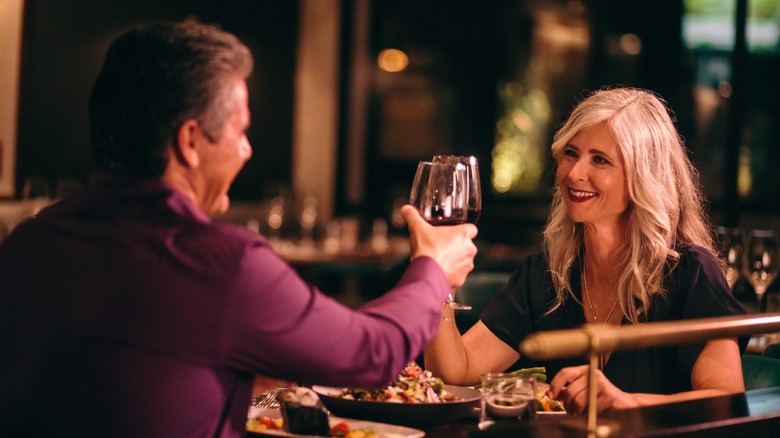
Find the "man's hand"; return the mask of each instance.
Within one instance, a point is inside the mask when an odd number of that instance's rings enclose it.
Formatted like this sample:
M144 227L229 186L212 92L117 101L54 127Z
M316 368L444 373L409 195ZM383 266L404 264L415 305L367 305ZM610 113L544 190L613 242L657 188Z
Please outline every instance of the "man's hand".
M430 257L437 261L443 270L452 287L459 287L465 282L467 275L474 269L474 258L477 253L476 245L472 241L477 235L477 227L472 224L465 224L449 226L432 226L422 218L415 208L409 205L401 207L401 212L408 226L410 234L411 259L424 256Z

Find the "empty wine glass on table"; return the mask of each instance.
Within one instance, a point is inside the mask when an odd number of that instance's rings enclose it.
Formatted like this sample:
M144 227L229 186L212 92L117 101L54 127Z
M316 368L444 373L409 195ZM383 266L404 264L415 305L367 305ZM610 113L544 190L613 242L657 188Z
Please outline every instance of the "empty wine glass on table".
M743 273L752 286L755 292L760 311L766 311L766 291L776 278L778 271L778 237L776 232L772 230L751 230L747 235L744 250Z
M741 273L743 262L743 256L744 248L741 229L737 228L733 228L721 226L717 230L717 239L719 256L724 264L725 269L724 273L729 286L732 290Z
M456 225L476 221L474 213L469 214L469 200L468 171L467 166L459 162L455 163L436 163L428 161L422 161L418 164L410 195L410 204L415 207L423 218L432 225ZM444 305L456 309L468 310L472 307L456 303L451 293Z

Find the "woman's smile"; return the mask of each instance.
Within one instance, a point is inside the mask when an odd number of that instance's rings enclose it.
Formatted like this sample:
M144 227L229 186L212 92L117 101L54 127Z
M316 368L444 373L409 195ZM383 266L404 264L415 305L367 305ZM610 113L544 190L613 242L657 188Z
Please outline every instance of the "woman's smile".
M595 198L598 194L594 192L585 191L569 188L569 199L573 202L585 202Z

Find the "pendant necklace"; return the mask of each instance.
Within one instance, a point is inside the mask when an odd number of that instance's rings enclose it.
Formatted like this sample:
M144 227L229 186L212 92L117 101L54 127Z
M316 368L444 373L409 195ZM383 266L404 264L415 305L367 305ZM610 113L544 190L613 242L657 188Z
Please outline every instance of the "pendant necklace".
M594 323L599 323L596 314L589 295L587 280L587 276L583 265L582 270L582 276L584 288L585 296L587 300L589 308L591 311ZM619 300L619 296L615 301L604 322L608 323L612 315L615 310ZM604 355L599 355L599 369L603 370L606 361L605 360Z

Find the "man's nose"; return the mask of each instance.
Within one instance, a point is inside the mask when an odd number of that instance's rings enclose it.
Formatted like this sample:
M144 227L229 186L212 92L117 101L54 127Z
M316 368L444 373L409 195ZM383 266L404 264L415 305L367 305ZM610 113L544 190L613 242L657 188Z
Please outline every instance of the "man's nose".
M243 143L240 150L241 155L245 160L249 160L252 156L253 152L253 149L250 142L248 140L244 142Z

